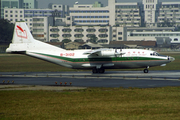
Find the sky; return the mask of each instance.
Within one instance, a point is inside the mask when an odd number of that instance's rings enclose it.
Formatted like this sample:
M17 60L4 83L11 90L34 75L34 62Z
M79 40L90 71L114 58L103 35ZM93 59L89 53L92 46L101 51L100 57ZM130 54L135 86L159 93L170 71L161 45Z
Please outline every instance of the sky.
M99 1L100 2L105 6L109 5L108 4L108 0L37 0L38 2L38 8L44 8L42 9L47 8L48 8L48 4L51 3L56 3L65 5L69 5L71 8L74 4L74 3L78 1L80 5L81 4L94 4L95 1ZM120 2L140 2L143 0L117 0L118 4ZM170 2L170 0L159 0L159 2ZM171 0L171 2L180 2L180 0Z

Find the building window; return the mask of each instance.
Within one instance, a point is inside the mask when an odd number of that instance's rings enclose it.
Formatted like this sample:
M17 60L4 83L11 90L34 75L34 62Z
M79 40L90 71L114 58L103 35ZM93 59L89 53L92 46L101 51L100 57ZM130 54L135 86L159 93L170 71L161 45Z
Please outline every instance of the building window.
M122 40L122 37L118 37L118 40Z
M122 35L122 32L118 32L118 35Z

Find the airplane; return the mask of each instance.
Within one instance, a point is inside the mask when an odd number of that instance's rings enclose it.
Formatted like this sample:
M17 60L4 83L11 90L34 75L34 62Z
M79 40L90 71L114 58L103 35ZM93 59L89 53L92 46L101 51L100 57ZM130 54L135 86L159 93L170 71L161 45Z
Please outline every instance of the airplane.
M74 69L88 69L92 70L92 73L104 73L106 68L107 69L116 69L145 68L143 73L148 73L148 69L149 67L158 66L165 66L166 64L171 62L175 60L173 57L161 55L158 53L154 51L141 49L114 49L104 48L92 50L91 49L79 50L66 50L34 39L28 27L25 22L16 22L15 24L12 42L6 50L7 53L12 53L23 54L40 59L60 65L66 67Z

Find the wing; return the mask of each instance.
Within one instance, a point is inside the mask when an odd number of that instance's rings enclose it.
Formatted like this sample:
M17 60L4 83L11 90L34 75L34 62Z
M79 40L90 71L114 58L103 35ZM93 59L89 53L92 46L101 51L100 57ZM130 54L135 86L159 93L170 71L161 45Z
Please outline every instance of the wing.
M121 55L125 54L125 52L123 52L119 50L119 51L116 49L96 49L98 50L93 50L87 51L82 54L86 55L90 55L99 56L103 56L107 57Z

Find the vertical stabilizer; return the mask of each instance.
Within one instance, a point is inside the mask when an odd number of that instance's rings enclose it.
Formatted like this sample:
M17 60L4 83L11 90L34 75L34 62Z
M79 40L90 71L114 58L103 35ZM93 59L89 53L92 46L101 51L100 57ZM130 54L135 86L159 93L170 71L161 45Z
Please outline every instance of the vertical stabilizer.
M65 51L64 49L54 46L51 45L34 39L28 27L25 22L16 22L15 24L13 36L12 42L6 50L7 53L23 53L29 51L34 51L39 52L39 53L43 51L43 52L47 53L47 51Z
M31 43L33 41L33 37L32 34L31 34L29 29L25 22L16 22L14 29L13 40L12 38L12 43Z

